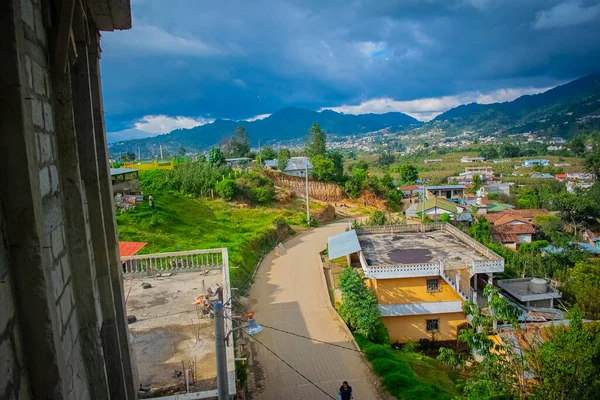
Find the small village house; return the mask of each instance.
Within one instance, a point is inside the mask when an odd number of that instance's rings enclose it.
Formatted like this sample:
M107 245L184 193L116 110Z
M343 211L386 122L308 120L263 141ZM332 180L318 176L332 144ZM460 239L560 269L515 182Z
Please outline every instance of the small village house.
M466 186L462 185L445 185L441 186L424 186L425 193L426 199L431 199L434 197L445 199L449 201L456 202L460 202L464 198L466 190Z
M282 172L287 175L299 177L305 177L308 170L309 175L313 167L308 157L291 157L288 162L286 169Z

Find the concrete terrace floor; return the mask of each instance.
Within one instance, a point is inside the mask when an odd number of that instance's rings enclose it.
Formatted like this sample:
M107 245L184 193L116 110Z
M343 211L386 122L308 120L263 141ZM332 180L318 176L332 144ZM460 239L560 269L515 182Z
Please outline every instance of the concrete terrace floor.
M356 349L341 320L331 306L323 273L320 266L318 253L325 248L327 237L344 231L348 222L339 222L305 232L284 243L287 250L284 255L277 256L272 253L267 256L261 265L250 291L251 309L259 323L346 347L348 350L293 336L267 328L257 335L258 339L335 399L342 381L347 380L353 388L355 399L377 399L388 398L380 395L374 385L378 380L370 371L366 362ZM252 399L297 399L317 400L330 398L278 359L250 337L248 341L251 351L249 383Z
M488 258L446 231L432 231L426 233L426 237L421 233L373 234L362 234L358 236L359 241L368 264L372 266L391 264L438 263L442 260L456 262L459 257L461 261L474 261L487 260Z
M128 315L136 315L137 321L128 325L137 359L140 384L151 386L153 392L158 391L155 395L167 395L178 386L185 390L184 377L173 376L174 370L182 371L182 360L187 368L196 361L196 385L192 386L192 391L211 390L216 389L216 370L214 320L202 314L193 303L198 295L205 293L210 286L222 283L221 271L178 272L168 277L136 277L132 279L126 273L123 283L127 303L126 307ZM153 286L148 289L142 289L142 283L149 283Z

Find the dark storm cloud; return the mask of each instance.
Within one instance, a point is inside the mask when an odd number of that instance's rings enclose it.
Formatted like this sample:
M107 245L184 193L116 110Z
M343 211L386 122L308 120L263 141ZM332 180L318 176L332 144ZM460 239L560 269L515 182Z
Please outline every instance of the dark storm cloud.
M528 92L533 88L545 88L600 70L600 11L600 1L482 0L365 0L335 1L305 0L251 1L133 0L133 29L125 32L106 33L104 37L102 67L108 129L113 132L127 129L147 115L189 116L200 124L211 118L245 118L270 113L289 105L314 109L355 105L375 99L385 99L396 108L410 105L416 99L446 98L453 101L437 101L438 108L450 107L458 100L480 99L483 93L489 101ZM158 127L144 121L138 126L151 134L194 123L188 120L170 121L167 117ZM413 114L419 116L419 110L405 109ZM428 109L429 113L444 111Z

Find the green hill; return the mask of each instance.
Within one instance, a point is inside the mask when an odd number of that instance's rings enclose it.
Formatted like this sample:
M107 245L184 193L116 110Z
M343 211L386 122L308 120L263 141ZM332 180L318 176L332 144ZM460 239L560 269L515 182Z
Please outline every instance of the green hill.
M589 131L600 128L600 72L576 80L539 94L522 96L510 102L487 104L473 103L456 107L438 116L424 127L424 129L441 128L448 134L457 133L464 131L478 131L485 134L498 132L511 133L540 132L549 136L568 136L574 132Z

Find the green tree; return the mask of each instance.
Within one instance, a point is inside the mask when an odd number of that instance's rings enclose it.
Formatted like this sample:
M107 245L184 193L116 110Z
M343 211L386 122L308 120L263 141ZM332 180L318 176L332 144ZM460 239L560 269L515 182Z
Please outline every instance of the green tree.
M289 160L291 156L290 150L286 148L281 148L283 149L280 149L277 155L277 160L278 168L280 171L284 171L287 167Z
M551 400L574 399L598 399L600 390L600 361L600 339L596 326L594 330L584 328L580 314L576 309L570 316L569 327L559 326L547 328L550 338L544 343L534 341L526 357L532 366L538 385L534 390L534 398Z
M474 194L482 187L483 183L481 178L480 175L476 174L472 176L472 187L470 191Z
M369 164L364 160L359 160L354 166L353 168L357 168L361 169L365 171L368 171L369 169Z
M237 187L236 182L232 179L227 178L217 183L216 188L215 188L218 195L228 202L234 199L237 193Z
M366 170L359 168L354 168L352 171L352 178L358 185L361 189L365 186L368 180L368 174Z
M308 133L306 141L306 152L309 157L313 157L319 155L324 156L326 152L326 135L321 129L320 125L316 123L313 123L311 128Z
M331 159L321 155L317 155L310 158L313 167L311 172L313 177L318 180L323 181L333 181L335 174L335 165Z
M372 225L385 225L387 219L385 215L382 211L378 210L377 210L375 211L374 211L369 220Z
M499 156L498 153L496 146L488 146L490 145L481 147L479 155L487 160L495 159Z
M126 162L130 162L135 161L136 157L136 154L133 152L126 152L120 155L122 156L120 157L121 161Z
M470 234L473 238L481 243L490 243L492 235L491 234L491 224L482 216L478 216L477 223L472 225L470 229Z
M250 153L249 135L248 134L244 127L240 125L237 127L233 137L230 139L225 141L222 146L227 156L231 158L235 158L248 157Z
M406 163L400 166L399 171L399 180L404 184L414 183L419 179L418 170L414 165Z
M183 146L179 146L178 153L179 156L185 156L186 152L185 148Z
M500 146L499 151L499 155L504 158L511 158L518 157L520 153L520 148L516 145L506 142Z
M588 152L585 157L585 166L588 171L596 175L596 180L600 181L600 138L597 138L594 143L592 151Z
M572 154L577 157L581 157L585 154L586 150L586 138L583 134L579 134L575 136L569 141L568 147Z
M388 341L389 337L387 331L381 319L379 310L377 307L378 302L375 293L365 285L365 278L356 270L348 266L340 277L339 283L339 287L342 293L342 303L339 309L340 316L348 325L353 330L357 333L377 343L384 343Z
M269 160L273 160L277 157L277 153L274 151L272 147L267 146L262 149L260 153L261 161Z
M209 149L208 158L208 164L213 167L217 167L223 165L225 162L225 157L223 153L220 148L216 147Z
M571 225L574 230L574 234L577 238L578 228L583 226L586 222L593 222L598 215L598 209L599 205L590 196L585 193L575 193L563 192L554 196L552 202L553 208L559 212L560 217Z
M389 173L385 173L387 174L384 174L380 181L383 186L390 190L395 189L394 181L392 177Z
M451 218L449 214L447 213L442 213L440 216L440 222L446 223L450 223L451 222Z
M583 312L585 317L596 320L600 319L600 302L597 300L600 299L600 263L596 262L580 261L575 264L575 266L567 271L567 276L561 289L564 293L566 298L570 303L577 304Z
M378 163L380 167L386 167L394 163L396 158L392 153L386 151L382 153L381 153L379 158Z
M347 194L352 198L358 198L360 194L362 188L361 186L355 179L351 178L345 182L345 186L344 187Z
M339 182L343 180L344 174L344 159L343 155L340 151L336 150L332 150L327 153L327 158L331 159L334 165L334 175L333 180Z

